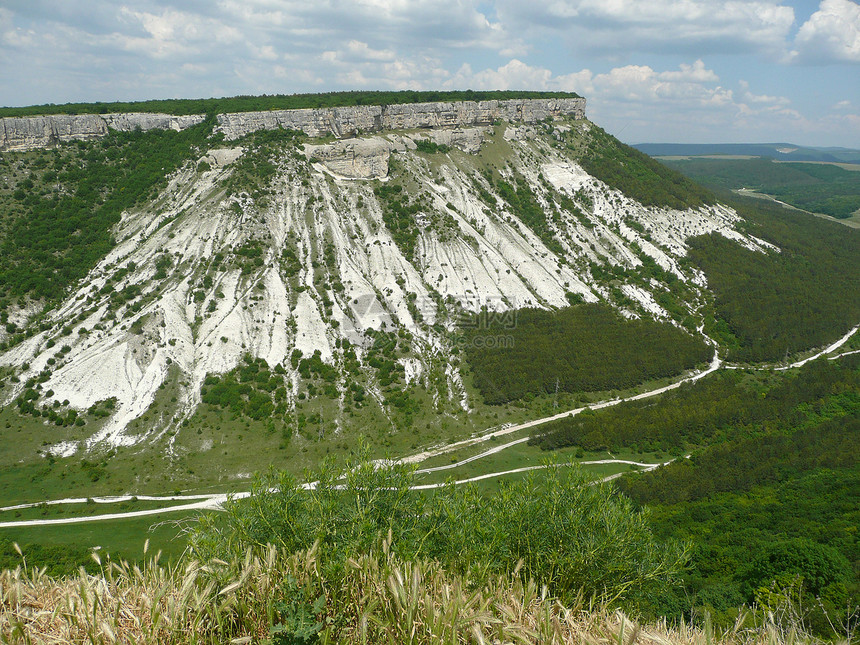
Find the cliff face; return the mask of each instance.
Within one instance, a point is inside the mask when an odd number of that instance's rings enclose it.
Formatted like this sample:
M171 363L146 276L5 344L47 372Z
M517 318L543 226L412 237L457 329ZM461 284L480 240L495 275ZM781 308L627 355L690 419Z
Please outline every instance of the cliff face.
M511 122L534 123L548 117L567 115L583 119L585 115L585 99L518 99L499 101L440 103L423 103L385 106L359 106L332 108L287 110L220 114L217 118L218 128L229 141L258 130L282 128L300 130L313 137L333 134L338 137L379 131L425 128L450 128L488 125L499 119ZM0 118L0 150L24 150L47 147L71 141L85 141L105 136L109 129L123 131L159 129L181 130L199 123L204 119L203 115L176 116L165 114L128 113L118 114L56 115Z
M126 113L118 114L51 115L30 117L14 117L0 119L0 150L27 150L46 147L72 141L84 141L99 138L107 135L109 129L124 131L159 129L181 130L199 123L204 119L204 115L179 116L151 113Z
M218 128L229 141L257 130L283 128L303 131L310 136L323 136L331 133L338 137L361 133L422 128L446 128L488 125L499 119L514 122L534 123L548 117L568 115L583 119L585 115L585 99L517 99L501 101L468 101L449 103L422 103L382 106L359 106L335 108L218 114Z

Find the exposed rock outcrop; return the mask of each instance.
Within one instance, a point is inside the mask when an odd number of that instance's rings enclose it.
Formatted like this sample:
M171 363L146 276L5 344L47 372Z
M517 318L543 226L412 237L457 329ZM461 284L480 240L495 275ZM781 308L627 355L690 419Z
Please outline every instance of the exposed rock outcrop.
M180 116L157 113L118 113L102 115L109 128L120 131L131 131L139 128L144 131L155 129L168 129L179 131L198 124L204 120L205 115L186 115Z
M427 133L430 140L437 145L445 145L459 149L470 154L475 154L480 151L481 146L484 140L484 130L480 128L472 128L462 129L459 128L451 130L447 129L436 130L432 130Z
M224 133L226 139L233 140L255 131L281 128L299 130L312 137L334 135L339 138L387 130L403 130L433 128L464 128L490 125L499 119L511 122L534 123L549 117L568 115L583 119L585 115L585 98L563 98L559 99L527 99L422 103L381 106L361 106L234 113L217 115L217 130ZM70 141L85 141L105 136L110 129L124 131L159 129L181 130L203 122L204 115L178 116L154 113L119 113L115 114L54 115L0 118L0 150L25 150L48 147ZM475 148L474 135L471 140L448 144L468 150Z
M99 115L52 115L48 116L3 118L0 122L0 150L24 150L47 147L62 142L96 139L105 136L108 131L107 122Z
M218 130L224 133L226 140L235 139L257 130L283 128L303 131L310 136L321 136L332 134L339 137L386 130L402 130L426 128L449 128L490 125L497 120L532 123L551 117L567 115L582 119L585 115L585 98L564 98L560 99L529 99L422 103L381 106L360 106L314 109L218 114Z
M342 177L370 179L375 178L382 178L388 175L388 163L393 143L379 136L367 139L346 139L330 144L305 146L305 153L309 160L321 162L328 170Z
M480 127L467 129L436 129L420 134L378 136L365 138L349 138L326 144L304 144L305 154L309 160L319 162L332 173L347 178L373 179L387 177L389 168L388 164L391 152L417 149L415 141L428 140L438 145L444 145L457 148L471 154L479 152L484 139L484 132Z
M347 136L361 132L375 132L384 129L382 123L383 106L354 106L348 107L313 109L278 110L260 112L249 112L221 114L217 116L218 128L228 140L236 139L258 130L271 130L281 128L302 131L310 136L316 137L332 134L338 137Z
M110 129L122 131L161 129L181 130L202 122L205 117L201 115L178 116L153 113L126 113L114 114L53 115L28 117L13 117L0 119L0 150L26 150L49 147L60 143L91 140L106 136Z

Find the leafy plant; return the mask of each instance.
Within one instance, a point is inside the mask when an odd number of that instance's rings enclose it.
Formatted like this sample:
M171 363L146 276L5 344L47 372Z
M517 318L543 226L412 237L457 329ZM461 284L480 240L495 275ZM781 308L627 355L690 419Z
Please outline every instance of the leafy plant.
M325 595L306 584L301 586L293 575L288 575L281 583L278 589L278 594L281 599L275 603L274 608L277 618L270 631L273 645L311 645L318 641L318 635L324 626L320 618L326 608L326 600Z
M438 144L428 139L420 139L416 141L416 149L420 152L431 154L441 153L442 155L450 151L450 147L444 144Z

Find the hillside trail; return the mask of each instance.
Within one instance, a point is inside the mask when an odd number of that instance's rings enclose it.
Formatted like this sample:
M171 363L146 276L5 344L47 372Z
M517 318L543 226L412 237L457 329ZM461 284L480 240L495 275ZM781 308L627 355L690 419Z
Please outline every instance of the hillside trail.
M813 360L834 352L844 345L860 328L858 324L841 338L816 354L788 365L768 365L752 367L724 363L716 350L708 368L691 374L671 384L631 396L611 399L522 423L494 428L468 439L437 447L394 460L393 463L416 464L447 453L493 440L500 437L579 414L586 410L596 410L611 407L627 401L634 401L653 397L678 388L684 384L697 381L720 369L749 369L782 371L802 366ZM161 496L131 495L85 498L80 497L52 500L1 507L0 512L31 508L41 505L78 504L90 501L100 504L120 503L134 499L145 501L175 501L184 503L155 509L66 518L9 521L0 523L0 528L57 525L143 517L172 512L199 510L220 510L227 500L247 498L251 493L244 491L230 494L223 493ZM509 448L529 441L527 436L494 447L478 454L450 464L416 470L416 474L426 474L456 468L499 453ZM416 485L414 490L428 490L452 483L458 485L545 468L550 465L538 465L484 474L456 481ZM616 459L578 462L583 465L610 464L625 464L640 467L646 472L676 460L652 464ZM859 349L827 357L831 360L859 353ZM622 472L593 481L599 484L620 477ZM316 481L302 485L306 488L314 488Z
M725 364L724 369L750 369L760 371L768 370L783 371L801 367L812 361L832 353L841 347L855 334L860 330L860 325L857 325L846 333L843 337L833 343L822 350L804 359L792 363L788 365L772 364L761 364L753 366L749 366L738 364ZM829 360L835 360L844 356L860 353L860 349L851 351L828 357Z

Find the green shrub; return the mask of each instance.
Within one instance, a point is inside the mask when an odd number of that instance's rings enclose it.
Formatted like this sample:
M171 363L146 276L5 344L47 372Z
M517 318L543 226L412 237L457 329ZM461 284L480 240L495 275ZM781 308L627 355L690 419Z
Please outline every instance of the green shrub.
M249 548L260 549L271 543L289 552L307 549L318 541L326 571L342 573L350 559L372 552L380 539L389 536L392 551L406 560L429 558L481 581L496 575L517 573L548 585L551 592L570 599L580 594L611 601L627 599L671 584L686 562L686 549L657 542L650 530L646 514L634 512L629 500L606 485L594 485L579 469L550 466L539 475L503 485L497 495L483 496L476 488L448 486L429 491L416 490L413 468L398 464L375 464L367 461L349 463L342 473L325 464L314 475L315 485L302 485L291 474L270 472L256 480L249 499L228 501L224 514L202 516L190 539L195 557L237 559Z
M444 154L450 151L450 147L444 144L438 144L432 141L425 139L416 140L416 149L420 152L431 154L440 153Z

